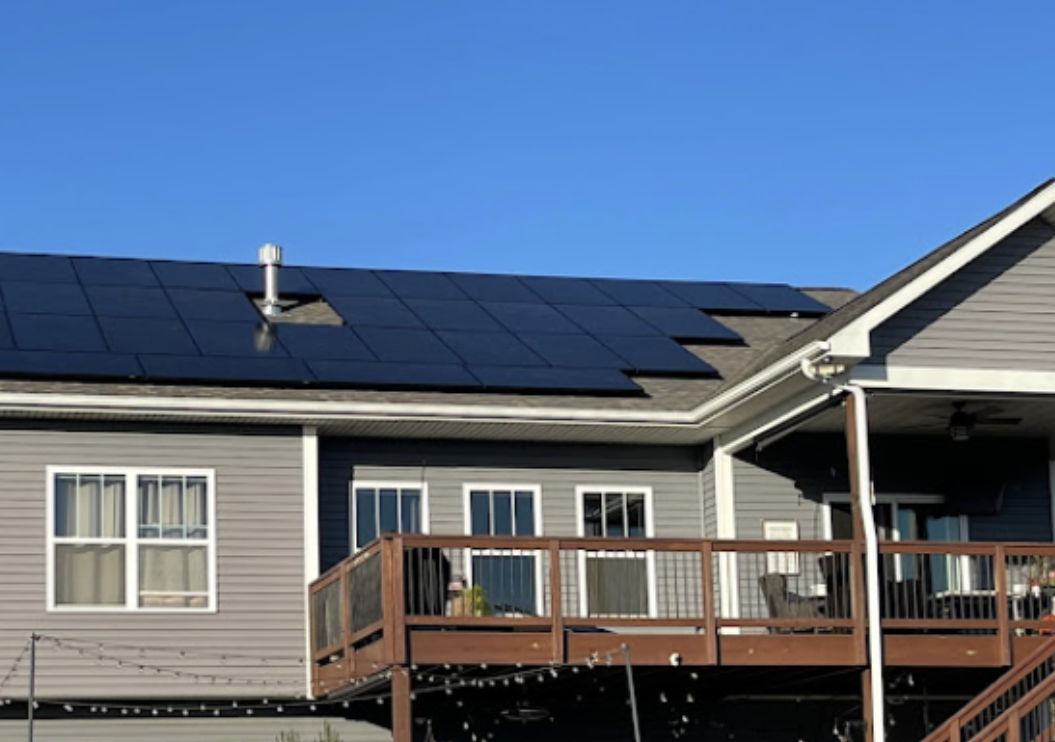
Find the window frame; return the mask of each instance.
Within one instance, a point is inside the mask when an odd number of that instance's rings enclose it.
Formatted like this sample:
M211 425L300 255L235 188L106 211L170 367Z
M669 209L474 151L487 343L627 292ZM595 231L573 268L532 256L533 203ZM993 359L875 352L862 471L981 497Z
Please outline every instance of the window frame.
M653 487L633 485L600 485L576 485L575 492L576 535L581 538L587 538L585 534L585 495L591 493L620 493L625 497L629 495L644 495L645 534L643 538L648 539L655 538L655 527ZM650 550L640 557L616 554L597 553L591 558L641 558L646 562L646 596L648 603L648 611L640 618L657 618L659 614L655 552ZM587 550L580 550L578 556L579 608L580 616L587 617L591 615L588 600L587 577ZM619 537L591 536L590 538L619 541Z
M405 489L415 489L421 492L421 510L420 514L421 524L421 534L430 534L429 488L427 483L421 481L403 480L357 480L353 478L349 481L348 498L348 542L351 554L357 553L367 544L357 544L356 535L356 526L358 514L356 493L357 489L395 489L401 491ZM402 505L401 500L398 508L400 516Z
M145 467L82 465L69 465L50 465L46 467L46 611L50 613L153 613L183 615L190 614L210 614L218 612L217 526L216 511L216 469L173 467ZM112 475L125 477L125 501L124 506L125 536L119 539L70 539L55 536L55 516L56 478L60 475ZM55 554L57 544L68 541L83 543L121 543L125 549L125 605L61 605L56 603ZM181 539L147 538L139 536L139 504L138 481L139 476L199 477L206 479L208 528L205 539ZM204 542L207 549L207 607L193 607L140 606L139 546L155 544L198 545Z
M513 502L517 491L530 492L532 497L532 507L535 533L524 537L529 538L543 538L544 528L542 517L542 486L538 484L519 484L484 482L464 482L463 487L463 503L465 534L471 538L475 535L487 537L491 534L472 534L471 492L475 491L487 491L493 496L494 491L508 491L514 495ZM473 577L472 558L476 556L527 556L534 557L536 616L543 616L545 612L546 597L544 593L542 551L533 549L502 551L496 552L492 549L471 548L464 551L463 560L466 579L471 586ZM515 511L510 516L515 525ZM514 535L507 538L517 538L521 535ZM496 538L505 538L505 536L496 536Z

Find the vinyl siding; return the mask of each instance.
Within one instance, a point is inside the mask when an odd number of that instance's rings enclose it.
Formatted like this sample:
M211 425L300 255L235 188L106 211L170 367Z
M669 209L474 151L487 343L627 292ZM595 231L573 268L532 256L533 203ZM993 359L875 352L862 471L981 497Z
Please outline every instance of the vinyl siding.
M263 688L244 680L269 681L268 695L291 696L304 690L305 670L300 663L305 651L302 480L302 444L299 430L282 430L99 428L6 423L0 430L0 549L4 566L0 579L4 599L0 608L0 665L7 670L32 632L109 644L165 648L164 652L104 648L105 661L88 651L83 656L70 648L57 650L41 645L37 662L38 693L46 697L145 698L179 695L193 698L259 696ZM216 613L46 612L46 467L52 465L214 469L216 483L218 606ZM26 664L4 691L10 697L26 696ZM191 673L221 676L222 680L195 682ZM166 669L160 673L128 666L137 663ZM223 653L248 655L255 659L223 659ZM168 670L187 674L176 678Z
M1046 371L1055 370L1055 228L1043 220L1038 219L1026 225L877 328L872 335L873 361L884 361L889 365Z
M34 728L34 742L83 742L87 740L104 740L108 742L226 742L273 742L281 732L299 732L305 742L314 742L323 729L324 720L311 718L274 718L268 719L243 717L223 719L147 719L137 718L45 719L37 721ZM391 742L392 736L388 729L363 722L329 719L330 724L344 742ZM26 721L0 721L0 742L23 742L26 738Z
M712 454L709 450L706 455L706 463L700 474L701 480L701 491L703 515L703 537L712 539L717 537L717 504L716 499L717 495L715 467Z

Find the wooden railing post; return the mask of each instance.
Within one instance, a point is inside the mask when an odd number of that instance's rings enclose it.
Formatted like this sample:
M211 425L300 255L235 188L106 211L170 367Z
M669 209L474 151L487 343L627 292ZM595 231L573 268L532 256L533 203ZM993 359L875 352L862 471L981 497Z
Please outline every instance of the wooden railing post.
M565 660L565 631L563 617L563 595L561 569L561 550L559 541L553 539L549 546L549 560L550 604L552 627L552 660L558 664L563 664Z
M997 613L1000 663L1008 667L1012 661L1011 645L1012 641L1009 620L1009 610L1010 606L1006 567L1006 547L999 543L995 548L993 571L994 569L994 589L995 595L994 606Z
M1008 712L1008 716L1006 722L1006 731L1004 737L1004 742L1020 742L1021 736L1021 723L1020 710L1017 706L1013 706Z
M867 650L867 642L868 638L866 593L864 576L865 564L863 546L861 541L855 539L849 554L850 562L851 616L854 621L855 655L859 664L865 665L868 661Z
M383 579L389 590L389 612L386 623L386 631L390 636L388 660L390 664L401 665L405 663L407 648L406 635L404 553L404 545L402 536L396 536L384 542L388 548L388 576Z
M700 554L701 562L701 574L706 655L709 664L718 664L718 621L715 597L715 586L713 578L714 563L713 554L713 543L706 539L702 545Z
M347 566L342 566L340 572L338 598L340 602L340 608L339 615L341 623L341 633L343 649L344 675L346 683L350 683L355 676L355 654L351 639L352 635L351 596L351 569Z

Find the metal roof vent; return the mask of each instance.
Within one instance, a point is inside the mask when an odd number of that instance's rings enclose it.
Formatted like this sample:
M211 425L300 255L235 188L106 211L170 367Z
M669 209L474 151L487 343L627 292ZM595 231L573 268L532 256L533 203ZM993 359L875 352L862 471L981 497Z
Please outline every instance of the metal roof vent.
M279 304L278 287L278 269L282 262L282 248L276 244L266 243L258 249L258 263L264 268L264 298L262 310L265 316L272 317L278 316L282 312L282 308Z

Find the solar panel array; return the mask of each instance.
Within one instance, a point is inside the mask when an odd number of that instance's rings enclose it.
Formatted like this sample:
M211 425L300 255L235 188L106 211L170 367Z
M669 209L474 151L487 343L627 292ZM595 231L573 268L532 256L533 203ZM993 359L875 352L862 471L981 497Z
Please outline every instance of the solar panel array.
M630 393L641 391L627 374L715 376L715 369L678 343L740 343L740 337L705 312L824 315L829 308L790 286L774 285L570 278L285 267L279 270L282 295L321 296L344 321L343 325L274 324L266 344L259 343L262 318L250 295L260 294L263 274L257 266L11 254L0 254L0 374L186 382L306 384L346 386Z

